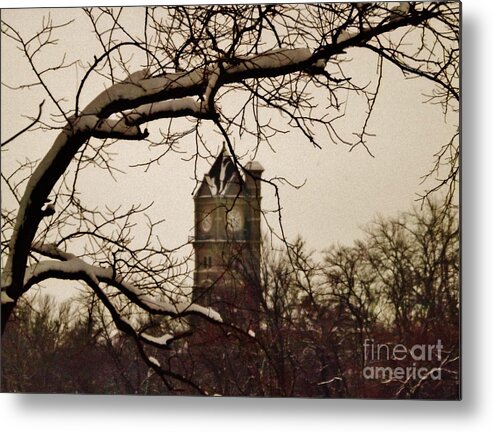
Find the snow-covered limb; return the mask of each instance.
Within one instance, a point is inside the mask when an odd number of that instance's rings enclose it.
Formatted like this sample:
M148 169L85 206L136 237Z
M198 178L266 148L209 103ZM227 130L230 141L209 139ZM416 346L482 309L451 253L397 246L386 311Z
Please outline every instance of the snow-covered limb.
M331 379L326 381L323 381L316 384L319 386L331 384L336 381L342 381L342 379L343 378L336 376Z
M168 73L164 76L147 78L134 82L125 81L116 84L100 93L83 111L83 115L94 115L100 118L105 118L115 113L139 107L144 104L206 94L210 99L211 93L215 92L217 82L220 76L219 69L224 73L224 83L239 81L246 78L274 76L291 72L291 70L303 70L319 60L314 58L312 63L311 60L313 53L309 48L294 48L274 50L246 57L239 57L230 62L223 62L220 69L218 65L199 68L184 72Z
M142 340L151 344L158 347L164 348L168 348L170 344L170 342L174 340L175 339L174 335L170 334L166 334L159 337L152 336L145 333L142 333L140 336Z
M54 244L49 243L45 244L45 243L36 242L31 247L32 251L51 258L63 261L65 261L78 258L75 255L64 251L59 248Z
M97 267L92 266L77 258L76 258L65 261L59 261L51 260L41 261L32 265L25 271L24 284L25 289L29 289L33 285L43 280L55 277L62 279L86 279L88 278L97 284L99 283Z
M329 46L315 52L307 48L289 48L266 51L262 53L248 56L239 56L231 60L223 61L219 60L217 64L177 73L167 73L162 76L145 78L148 73L147 69L133 73L126 80L114 85L100 93L83 111L83 115L94 115L100 118L106 118L115 113L139 107L146 104L184 98L191 96L202 96L205 104L209 103L211 98L217 90L219 80L222 84L240 81L244 79L260 77L272 77L297 71L310 70L314 65L321 66L320 60L326 60L331 56L340 52L339 48ZM377 35L387 30L383 29L372 29L372 34L367 36ZM187 116L197 112L194 108ZM177 105L171 104L173 108Z
M206 84L204 76L204 72L202 68L198 68L191 71L175 73L169 73L161 77L155 77L139 80L138 83L125 81L114 85L100 93L83 111L84 114L90 114L95 115L101 118L109 117L111 114L125 110L135 108L147 103L156 102L201 94Z
M114 270L110 268L104 268L88 264L81 259L60 250L53 245L44 245L36 244L36 250L43 254L62 260L46 260L35 263L26 270L23 286L26 291L33 285L49 278L53 278L90 281L95 284L105 283L116 288L138 306L149 312L166 316L174 316L196 314L218 323L222 323L222 319L219 313L209 307L204 307L187 301L177 302L165 302L154 298L144 293L135 285L114 274Z
M175 316L187 314L197 314L206 317L215 322L222 323L223 321L219 313L210 307L206 307L191 303L192 302L183 302L171 303L157 302L152 298L146 295L140 294L139 297L139 306L148 311L158 314L170 315ZM126 292L125 288L128 288L128 284L123 283L119 286L123 287L122 292L128 296L128 291Z
M149 356L148 359L151 363L159 368L161 367L161 365L159 361L154 357L153 356Z
M81 134L86 134L98 138L132 139L137 140L145 138L145 133L141 132L137 126L133 125L129 125L122 119L101 119L94 115L83 115L74 120L72 126L74 129L74 133Z
M139 70L128 75L128 77L122 82L127 82L139 85L140 81L148 77L149 75L149 68L145 68L140 70Z
M186 97L184 98L164 101L146 104L132 110L123 114L125 123L129 125L139 125L146 122L162 118L189 116L206 119L212 117L207 107L192 97Z
M268 51L255 56L245 57L238 57L239 64L225 68L225 72L231 75L243 73L248 71L269 70L282 69L286 67L298 64L303 64L309 62L313 55L313 52L308 48L295 48L293 49L281 49Z

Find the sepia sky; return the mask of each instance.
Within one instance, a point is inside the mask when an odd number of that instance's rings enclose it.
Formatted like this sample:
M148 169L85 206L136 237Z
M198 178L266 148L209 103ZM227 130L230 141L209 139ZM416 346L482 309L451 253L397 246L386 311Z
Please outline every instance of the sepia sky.
M384 63L384 75L369 130L376 135L368 141L373 157L361 146L350 152L348 147L325 140L321 149L315 148L295 131L272 138L271 147L264 146L259 149L256 159L264 165L266 178L283 177L295 184L305 184L300 190L280 184L282 212L286 235L290 240L299 234L311 249L321 251L334 243L349 244L362 235L361 229L378 215L391 216L410 209L427 185L420 184L421 178L431 168L434 154L453 134L458 119L450 116L445 123L441 107L427 103L424 94L430 94L434 88L422 79L406 80L397 68ZM86 170L80 180L79 190L85 201L96 207L155 203L150 213L156 219L165 219L159 233L162 242L171 248L184 243L193 232L194 163L188 160L196 150L193 138L186 138L179 145L180 153L170 153L146 172L141 168L131 168L130 165L145 162L158 154L144 142L119 142L111 148L116 164L126 173L116 173L114 179L102 170ZM90 30L90 22L79 9L32 10L2 10L2 19L27 34L29 29L39 27L42 17L49 12L55 23L75 19L72 24L61 31L58 44L50 48L51 62L66 53L68 62L80 59L89 62L102 52ZM28 121L23 115L36 116L39 102L46 98L40 88L14 92L2 85L1 116L2 141L25 126ZM24 135L2 152L2 171L10 174L17 164L27 157L39 159L47 152L56 136L55 132L37 132ZM9 42L2 38L2 81L11 86L28 82L33 78L26 62ZM359 83L368 82L376 77L376 59L355 48L348 50L347 58L353 58L350 66L351 76ZM83 73L81 68L73 68L50 83L57 98L67 98L67 106L74 103L76 90ZM339 122L340 129L348 136L357 131L365 116L365 106L350 97L343 122ZM237 152L248 161L255 143L249 138L232 137ZM142 22L142 9L133 9L131 14L124 15L129 33L137 31ZM210 151L218 152L222 146L222 138L211 125L206 136ZM273 188L263 186L263 210L275 210L276 204ZM82 97L83 105L102 90L101 84L89 82ZM208 161L199 159L196 174L200 178L213 161L210 157ZM234 112L236 101L231 97L221 105L222 113ZM149 127L151 138L159 139L159 121ZM268 213L268 221L278 229L276 214ZM12 197L3 190L3 205L12 203ZM139 58L135 56L135 70L139 70Z

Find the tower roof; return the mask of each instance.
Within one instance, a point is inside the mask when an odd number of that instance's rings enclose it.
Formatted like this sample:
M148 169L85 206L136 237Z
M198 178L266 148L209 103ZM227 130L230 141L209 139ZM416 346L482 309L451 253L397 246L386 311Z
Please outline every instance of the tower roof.
M231 186L238 190L238 187L243 181L242 177L234 162L224 146L212 165L209 171L205 176L201 187L199 191L198 195L205 195L203 194L214 196L228 195L231 190ZM207 188L203 189L206 183Z

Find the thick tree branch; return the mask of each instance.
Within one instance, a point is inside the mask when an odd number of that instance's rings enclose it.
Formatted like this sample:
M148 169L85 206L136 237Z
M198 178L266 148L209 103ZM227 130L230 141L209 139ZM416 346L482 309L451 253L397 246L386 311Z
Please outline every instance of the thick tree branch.
M423 10L382 19L380 23L360 28L359 32L340 33L335 42L314 48L283 48L250 55L239 55L207 61L184 72L168 73L160 76L148 77L148 69L132 74L124 81L113 85L94 98L76 117L72 117L57 138L53 146L31 176L21 201L15 225L9 246L9 253L2 277L2 289L15 302L25 290L23 286L27 257L40 222L44 216L42 209L52 189L65 172L78 151L90 137L102 138L143 139L147 137L147 131L141 132L137 125L150 120L188 116L199 118L209 118L211 112L215 112L214 99L220 87L249 79L262 79L301 73L311 75L323 72L327 61L353 47L363 46L370 40L404 27L418 26L439 15L439 7L433 4ZM100 62L112 51L124 45L135 45L135 41L114 46L96 61ZM194 96L202 98L201 103L189 97ZM122 115L120 119L114 121L112 115ZM3 318L7 319L10 312L6 311Z

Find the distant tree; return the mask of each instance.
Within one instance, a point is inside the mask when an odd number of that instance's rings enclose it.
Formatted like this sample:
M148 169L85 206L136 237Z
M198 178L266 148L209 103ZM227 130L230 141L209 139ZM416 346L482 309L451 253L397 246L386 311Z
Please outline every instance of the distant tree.
M436 344L438 339L445 346L442 361L443 377L437 390L428 381L408 379L403 382L393 381L384 393L371 393L372 389L361 380L362 374L348 378L351 396L408 397L457 397L458 389L460 315L459 310L459 232L457 208L452 205L444 214L442 205L427 199L422 209L417 209L394 218L381 218L368 226L366 238L356 243L354 247L335 247L327 253L325 272L329 295L334 301L333 311L340 307L339 319L332 319L332 325L338 326L339 342L347 377L348 370L363 370L363 347L364 339L405 344L410 347L416 344Z

